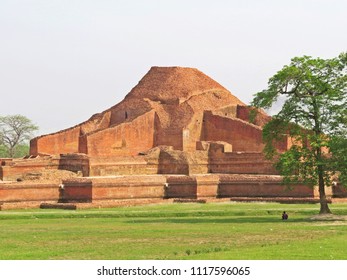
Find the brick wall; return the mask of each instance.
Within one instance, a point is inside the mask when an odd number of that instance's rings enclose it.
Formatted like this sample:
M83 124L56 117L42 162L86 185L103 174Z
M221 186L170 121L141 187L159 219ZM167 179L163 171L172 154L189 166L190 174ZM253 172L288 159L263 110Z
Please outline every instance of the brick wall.
M248 178L241 175L240 178L231 177L227 175L221 175L220 180L218 186L218 196L221 197L314 197L314 189L304 185L294 185L289 188L286 186L281 184L282 180L279 176L277 179L266 177L256 177L254 178L250 177Z
M158 174L158 159L155 161L150 161L147 157L143 156L128 156L124 157L106 157L90 158L90 176L99 176L122 175Z
M192 176L178 175L117 176L113 177L99 177L79 178L63 180L63 189L56 183L0 183L0 203L23 202L41 201L80 202L87 202L107 200L136 199L190 198L241 197L257 198L261 197L298 198L314 198L316 195L314 189L306 186L296 185L291 188L282 185L280 176L250 175L218 175L211 174L207 175L196 175Z
M0 183L0 203L12 202L16 202L39 201L58 201L59 197L59 189L58 184L33 182L34 183Z
M43 172L47 170L66 170L71 171L76 173L81 172L83 176L89 176L89 158L82 154L63 154L59 156L49 156L33 158L25 159L17 159L2 161L2 165L0 167L0 180L11 181L15 181L18 179L23 179L27 174L34 173L38 173Z
M244 174L266 174L273 175L278 174L278 171L273 167L273 163L269 161L265 160L263 153L245 153L241 152L237 153L231 152L233 153L216 153L210 155L209 166L209 173Z
M250 122L250 113L252 109L248 106L245 106L237 105L237 110L236 117L247 122ZM267 115L262 111L258 110L255 118L253 123L258 126L259 126L263 127L269 120L270 122L271 117Z
M152 198L164 198L164 191L165 177L156 175L152 176L131 176L105 177L83 178L63 181L64 187L64 191L61 196L64 201L77 201L106 200L129 199Z
M57 133L43 136L36 138L30 141L30 154L35 156L39 154L47 154L56 155L64 153L79 153L79 146L80 126L77 127L70 129L65 130Z
M196 198L197 196L197 182L195 178L194 177L186 176L171 176L173 177L168 176L166 181L167 185L165 189L165 198Z
M154 126L155 112L151 111L135 119L131 122L128 122L87 135L87 147L88 155L92 157L103 156L122 156L137 155L141 151L146 151L154 146Z
M338 198L347 198L347 188L340 184L341 183L336 183L338 184L332 186L332 193L333 197Z
M238 119L232 118L223 117L218 115L214 115L210 112L206 112L204 116L203 127L203 133L202 140L207 141L223 141L231 144L233 148L233 151L261 152L264 146L262 143L262 132L261 128L250 124L244 121Z

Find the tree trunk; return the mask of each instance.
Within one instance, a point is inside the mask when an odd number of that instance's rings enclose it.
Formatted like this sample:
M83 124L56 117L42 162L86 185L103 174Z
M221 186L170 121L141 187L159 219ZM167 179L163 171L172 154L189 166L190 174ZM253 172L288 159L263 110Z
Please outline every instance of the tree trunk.
M324 181L323 172L322 166L318 166L319 185L320 206L320 210L319 214L330 214L331 212L330 208L329 208L325 192L325 185Z
M14 158L14 147L10 147L9 150L9 154L10 158Z
M323 134L321 128L320 113L315 96L312 100L313 107L314 111L314 119L315 125L313 130L315 134L315 137L316 141L319 145L316 149L315 153L317 166L319 185L320 206L320 210L319 214L327 214L332 212L329 208L328 203L326 197L325 190L324 171L322 163L322 146L321 139L323 139Z

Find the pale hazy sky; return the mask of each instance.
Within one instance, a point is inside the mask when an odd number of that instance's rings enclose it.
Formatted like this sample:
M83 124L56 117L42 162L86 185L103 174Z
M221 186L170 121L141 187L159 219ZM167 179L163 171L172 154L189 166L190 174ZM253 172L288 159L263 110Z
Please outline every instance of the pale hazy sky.
M121 101L152 66L184 66L197 68L224 86L246 103L252 101L252 95L266 87L268 79L294 56L310 55L314 57L331 58L347 50L347 0L341 0L238 0L40 0L0 0L0 115L22 114L34 121L40 128L39 134L54 132L77 124Z

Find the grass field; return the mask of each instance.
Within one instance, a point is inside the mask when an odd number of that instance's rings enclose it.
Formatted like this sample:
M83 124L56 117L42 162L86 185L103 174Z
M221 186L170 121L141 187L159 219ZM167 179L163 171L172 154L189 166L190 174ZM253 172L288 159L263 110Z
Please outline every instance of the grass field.
M319 213L319 205L303 204L251 203L208 203L206 204L165 204L107 209L69 210L9 210L0 212L0 258L9 260L18 259L101 259L105 260L114 259L219 259L264 259L311 260L322 259L326 260L347 259L347 221L314 221L309 218ZM347 215L347 204L334 204L330 206L335 215ZM289 220L281 221L281 214L285 209L289 214Z

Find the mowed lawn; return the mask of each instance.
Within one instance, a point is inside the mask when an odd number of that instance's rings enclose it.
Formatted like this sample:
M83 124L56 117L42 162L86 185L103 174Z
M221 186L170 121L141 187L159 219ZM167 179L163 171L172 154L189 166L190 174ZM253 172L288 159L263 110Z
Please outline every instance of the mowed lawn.
M225 203L190 204L165 204L107 209L69 210L16 210L0 211L0 258L9 260L18 259L79 259L105 260L118 259L128 260L153 259L251 259L258 260L269 259L273 260L280 259L295 260L309 259L313 260L320 259L328 260L347 259L347 220L317 221L310 219L319 212L319 204L236 203L229 202ZM336 215L347 215L347 204L331 204L331 208ZM281 221L281 214L285 209L289 214L289 220Z

